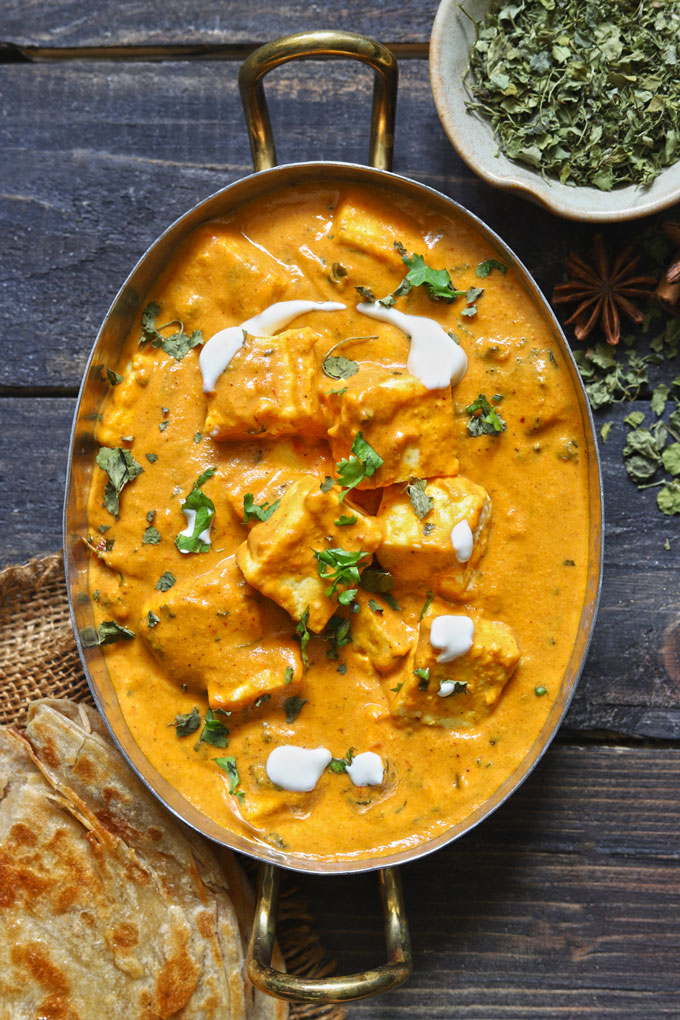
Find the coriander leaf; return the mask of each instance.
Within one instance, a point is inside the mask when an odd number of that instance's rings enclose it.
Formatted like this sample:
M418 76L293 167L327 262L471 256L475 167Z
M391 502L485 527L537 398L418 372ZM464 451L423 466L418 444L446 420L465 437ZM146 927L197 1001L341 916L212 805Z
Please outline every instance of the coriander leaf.
M545 686L541 685L535 687L535 695L538 697L544 696L548 692Z
M286 723L291 723L295 721L307 700L299 697L300 696L292 696L284 700L283 705L285 712Z
M166 571L161 576L155 586L155 589L164 592L173 587L176 582L174 575L170 571Z
M149 526L145 531L142 540L143 544L149 544L156 545L160 543L162 537L159 531L153 526Z
M392 574L375 563L361 571L360 579L360 587L364 590L370 593L375 593L384 595L392 590L394 586L394 580Z
M247 493L244 497L244 522L248 522L254 518L262 522L266 522L280 505L280 498L271 504L266 502L262 504L255 504L253 493Z
M311 636L307 627L309 616L309 607L308 605L297 624L295 633L300 642L301 659L305 668L309 667L309 662L307 649Z
M154 463L158 460L158 455L154 453L146 453L145 456L149 463Z
M217 718L210 708L206 712L205 722L200 737L200 742L204 742L222 749L227 747L229 743L229 730Z
M345 758L332 758L327 769L332 773L339 774L346 771L347 766L351 765L356 753L356 748L350 748Z
M612 422L607 421L603 424L600 431L601 437L604 443L606 442L613 426L612 427Z
M372 477L383 464L383 460L371 446L363 438L362 433L358 432L354 439L349 458L344 459L337 463L336 467L338 472L337 482L347 490L340 497L341 503L347 491L353 488L363 480Z
M420 620L422 620L428 611L432 603L434 596L432 591L428 591L424 605L420 615Z
M229 793L235 795L242 801L245 796L244 792L237 789L240 783L240 779L235 756L226 756L212 759L227 775L229 779Z
M147 627L152 628L156 626L160 623L160 619L153 611L149 610L147 616Z
M371 554L361 551L349 551L339 547L320 551L313 550L317 563L318 575L323 579L331 582L324 592L329 599L337 595L338 602L344 605L349 604L357 594L357 587L349 587L349 590L337 594L338 587L342 585L344 589L351 585L358 585L360 581L358 565L362 560L367 558Z
M661 459L654 436L650 431L637 428L628 433L626 443L623 449L623 453L626 469L632 480L637 484L643 484L651 479L655 474L661 463Z
M116 386L120 384L123 380L123 375L117 373L111 369L107 366L106 370L107 376L109 381L112 386Z
M480 393L475 401L464 409L471 415L467 428L471 436L476 437L483 435L498 435L506 430L506 423L487 399L485 395Z
M294 669L291 665L285 668L284 677L284 684L289 685L292 681L294 677Z
M384 609L373 599L369 599L368 604L369 608L375 613L380 614L384 614Z
M97 644L102 645L110 644L121 640L132 640L135 636L135 632L113 621L103 621L99 626L97 630Z
M104 499L106 508L113 516L117 517L120 509L119 500L123 488L144 470L129 451L121 448L100 447L96 460L99 467L107 473L109 480L105 489Z
M156 319L160 311L160 305L156 302L152 302L143 310L141 323L142 335L139 341L140 347L149 341L154 348L159 348L179 361L194 347L205 342L201 330L194 330L190 336L184 333L182 324L173 321L156 328ZM180 330L166 337L160 330L176 324L180 325Z
M376 301L375 295L373 293L370 289L364 286L356 286L355 289L364 300L370 303L375 303Z
M478 278L485 279L494 269L506 275L506 266L498 260L494 259L491 259L479 264L476 268L476 274Z
M429 681L430 675L430 670L429 666L424 668L417 668L413 670L415 676L425 680Z
M465 297L467 305L472 305L476 300L482 296L484 292L483 288L473 286L466 292Z
M662 415L665 409L667 399L671 389L666 385L661 383L654 389L651 400L651 410L659 417Z
M414 253L411 258L403 256L402 260L409 270L405 278L408 283L412 287L424 286L429 297L433 300L443 300L450 303L458 297L464 295L463 291L454 290L449 273L446 269L437 270L433 269L426 264L423 256Z
M342 515L338 518L334 522L336 526L350 526L356 524L358 519L354 513L350 515Z
M327 475L324 480L320 485L320 489L323 493L327 493L332 488L335 483L334 479Z
M193 734L200 727L200 714L198 708L194 707L190 713L183 713L177 715L173 723L170 723L169 726L175 726L177 737L183 737Z
M192 489L182 504L182 509L187 517L188 524L185 532L191 530L191 534L181 533L176 536L175 543L181 553L203 553L208 551L211 543L206 539L215 511L215 506L211 499L201 491L201 487L215 472L215 468L210 468L199 475Z
M426 494L427 479L412 477L406 487L406 491L408 495L413 509L417 517L421 520L434 508L434 500Z
M340 355L341 356L326 356L322 363L322 371L329 377L336 380L347 379L356 374L359 370L359 366L357 362Z

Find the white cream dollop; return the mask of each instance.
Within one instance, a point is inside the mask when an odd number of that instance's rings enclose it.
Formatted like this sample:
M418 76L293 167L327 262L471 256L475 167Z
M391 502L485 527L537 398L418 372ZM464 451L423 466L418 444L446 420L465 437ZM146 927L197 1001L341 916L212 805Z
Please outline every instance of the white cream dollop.
M392 308L386 308L378 302L357 304L357 311L366 316L392 324L411 337L411 342L407 365L408 371L422 382L428 390L444 388L460 381L466 372L468 363L466 354L460 346L456 344L437 321L426 317L406 314Z
M182 511L187 521L187 525L185 529L178 534L184 537L190 538L193 536L196 517L196 511L192 509L184 509L183 507ZM211 540L210 534L212 519L207 526L198 536L199 540L210 546ZM188 554L189 550L180 549L180 553Z
M314 789L319 779L331 761L332 755L330 751L323 747L311 749L290 745L283 745L276 748L269 754L266 764L266 772L272 782L283 789L293 792L309 792Z
M219 377L244 343L244 333L262 337L270 337L279 332L292 321L301 315L311 311L333 311L342 310L347 306L336 302L318 302L302 300L293 300L273 304L255 316L238 325L228 327L219 331L210 338L202 348L199 358L199 364L203 380L203 392L208 393L214 390Z
M446 663L455 660L468 652L472 647L474 640L474 624L471 618L465 616L443 615L435 618L431 624L430 633L430 642L433 648L441 652L437 657L437 663Z
M474 538L473 533L467 520L463 520L456 524L452 530L450 536L457 562L462 564L468 562L472 555L474 543Z
M350 764L346 766L346 772L352 782L356 786L382 786L384 774L384 766L381 757L374 752L368 751L355 756Z

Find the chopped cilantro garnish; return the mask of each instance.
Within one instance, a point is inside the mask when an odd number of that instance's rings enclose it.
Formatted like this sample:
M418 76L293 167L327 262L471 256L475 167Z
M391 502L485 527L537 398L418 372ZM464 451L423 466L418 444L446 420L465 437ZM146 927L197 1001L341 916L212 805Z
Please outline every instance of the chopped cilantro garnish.
M159 531L153 526L149 526L145 531L142 540L143 544L149 544L156 545L160 543L162 537Z
M215 468L209 468L199 476L190 492L182 504L182 509L188 511L194 511L195 516L191 535L178 534L174 542L181 553L203 553L209 551L210 545L200 537L210 525L215 513L215 506L211 499L203 493L201 487L215 472Z
M99 626L96 633L97 640L94 642L100 645L104 645L116 642L120 640L132 640L135 636L135 632L113 621L103 621Z
M366 478L371 478L383 464L383 460L371 446L363 438L362 433L358 432L353 442L349 458L344 459L337 463L338 476L336 481L346 489L339 498L341 502L349 491Z
M114 371L107 366L106 371L107 376L110 383L114 387L120 384L123 380L123 375L120 374Z
M141 324L142 334L139 341L140 347L149 341L154 348L160 348L166 353L180 362L189 350L205 342L201 330L194 330L190 336L184 333L183 326L179 320L174 320L156 328L156 319L160 311L160 305L156 302L152 302L143 310ZM160 331L169 327L179 325L179 330L167 336Z
M286 723L291 723L296 720L307 700L297 696L292 696L284 700L283 705L285 712Z
M426 494L427 479L412 477L406 487L406 491L408 495L414 511L417 517L422 520L434 507L434 500Z
M160 623L160 619L153 611L149 610L147 616L147 627L152 628L156 626Z
M212 759L227 775L229 779L229 793L236 796L242 802L246 794L237 788L240 783L240 779L235 756L226 756Z
M120 509L119 498L124 486L133 480L144 470L129 451L121 448L115 448L101 447L96 458L98 466L108 474L109 481L106 486L104 496L105 507L113 516L117 517Z
M229 741L229 730L216 717L212 710L209 708L206 713L205 721L200 738L200 743L206 743L221 748L227 748Z
M328 598L336 597L340 604L346 605L353 600L357 593L357 587L348 588L349 585L359 586L360 579L358 564L371 554L360 551L352 552L338 547L326 550L313 550L317 563L319 577L331 582L324 592ZM337 589L341 585L346 589L337 594Z
M329 764L328 769L330 772L338 774L346 771L347 766L351 765L356 753L356 749L352 747L348 750L347 755L343 758L333 758Z
M309 618L309 607L308 605L297 624L295 634L299 638L300 642L301 659L305 667L309 667L309 661L307 652L307 648L311 637L307 625Z
M284 684L289 685L292 681L294 677L294 669L291 665L285 668L284 677Z
M506 267L503 263L496 259L491 259L479 264L476 268L476 274L478 278L486 278L494 269L505 275L507 271Z
M161 576L155 586L156 590L164 592L173 587L176 582L174 575L170 571L166 571Z
M262 504L255 504L253 493L247 493L244 497L244 523L254 519L264 522L268 520L278 507L280 503L279 499L270 504L266 502Z
M476 437L483 435L498 435L506 430L506 422L491 405L484 394L479 394L476 400L464 410L472 416L466 426L471 436Z
M175 727L177 737L183 737L193 734L200 727L200 713L197 707L194 707L190 713L186 713L178 714L173 722L167 725Z
M334 522L336 526L349 526L353 525L357 523L358 517L354 514L349 515L342 515L338 518Z

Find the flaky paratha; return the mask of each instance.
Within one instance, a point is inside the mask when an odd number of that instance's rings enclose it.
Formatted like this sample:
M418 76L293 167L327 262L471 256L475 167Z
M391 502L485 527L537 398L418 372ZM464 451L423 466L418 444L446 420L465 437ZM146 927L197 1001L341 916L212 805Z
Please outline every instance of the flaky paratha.
M0 959L0 1020L232 1020L285 1020L286 1005L254 991L245 979L242 939L227 880L206 844L175 822L148 794L113 747L96 712L84 706L62 701L41 701L31 707L25 735L0 728Z

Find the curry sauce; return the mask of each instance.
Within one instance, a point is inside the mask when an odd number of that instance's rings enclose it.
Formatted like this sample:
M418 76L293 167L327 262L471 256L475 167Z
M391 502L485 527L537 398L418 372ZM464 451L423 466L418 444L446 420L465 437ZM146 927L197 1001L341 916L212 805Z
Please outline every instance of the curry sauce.
M513 273L468 225L402 196L397 209L377 190L337 183L280 190L246 205L227 218L204 223L180 245L156 283L115 367L96 436L101 446L89 499L90 588L107 664L129 727L147 758L190 802L226 828L292 853L341 860L378 856L426 841L469 815L507 779L535 741L557 695L578 631L588 567L588 465L580 407L567 366L544 318ZM312 769L309 783L286 779L288 767Z

